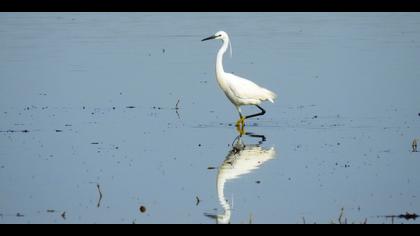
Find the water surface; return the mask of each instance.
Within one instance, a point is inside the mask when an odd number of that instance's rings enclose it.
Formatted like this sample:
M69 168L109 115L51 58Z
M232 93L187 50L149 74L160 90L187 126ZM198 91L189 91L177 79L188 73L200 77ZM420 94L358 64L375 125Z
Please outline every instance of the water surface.
M0 223L314 223L338 222L341 211L347 222L393 223L382 216L420 212L420 154L412 151L411 142L420 136L420 69L420 14L416 13L66 13L0 13ZM254 134L240 137L233 125L238 117L235 110L217 86L214 76L215 56L221 42L200 40L219 30L227 31L232 41L233 57L225 56L225 70L252 80L278 93L276 104L264 104L267 113L263 118L248 121L247 132ZM419 223L415 221L395 219L395 223ZM244 109L247 114L259 111L251 107Z

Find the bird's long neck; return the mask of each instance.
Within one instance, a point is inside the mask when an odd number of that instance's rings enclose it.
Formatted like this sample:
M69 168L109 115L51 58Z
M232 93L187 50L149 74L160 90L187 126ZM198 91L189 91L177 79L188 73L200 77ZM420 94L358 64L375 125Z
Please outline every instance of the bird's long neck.
M220 82L218 83L223 82L219 80L223 77L221 75L225 73L224 71L223 64L223 56L224 54L227 50L229 43L229 39L225 40L224 39L222 47L220 48L217 55L216 64L216 76L219 81Z

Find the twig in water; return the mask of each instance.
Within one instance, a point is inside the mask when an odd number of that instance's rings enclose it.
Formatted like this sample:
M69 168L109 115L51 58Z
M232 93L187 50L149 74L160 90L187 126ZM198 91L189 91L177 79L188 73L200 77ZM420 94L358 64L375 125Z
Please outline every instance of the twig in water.
M178 99L178 100L174 109L175 109L176 113L178 117L178 119L182 119L180 117L179 110L180 108L179 107L180 99Z
M175 109L175 110L179 110L179 106L180 100L179 98L176 104Z
M344 224L342 223L342 219L344 212L344 208L342 208L341 211L340 215L338 219L339 224Z
M64 211L61 215L61 216L65 221L66 219L66 212Z
M251 212L249 220L249 224L253 224L253 218L254 218L252 213Z
M196 206L198 206L199 205L201 201L197 195L196 197Z
M97 208L99 208L102 200L103 195L101 191L100 186L98 183L97 186L96 184L99 194L99 199L97 204Z

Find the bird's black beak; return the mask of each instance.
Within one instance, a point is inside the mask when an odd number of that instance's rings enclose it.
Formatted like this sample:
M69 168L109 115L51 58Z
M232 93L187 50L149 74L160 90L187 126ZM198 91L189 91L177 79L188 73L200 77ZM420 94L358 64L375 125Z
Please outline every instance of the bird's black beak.
M214 36L211 36L207 38L201 40L201 41L212 40L210 39L214 39L218 36L212 35Z

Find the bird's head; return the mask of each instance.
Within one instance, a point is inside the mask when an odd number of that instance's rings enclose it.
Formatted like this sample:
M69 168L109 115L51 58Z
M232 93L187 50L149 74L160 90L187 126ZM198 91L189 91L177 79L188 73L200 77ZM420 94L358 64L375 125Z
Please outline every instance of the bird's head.
M213 35L202 40L203 41L214 39L219 39L224 41L228 39L229 39L229 37L227 33L223 31L219 31Z
M218 31L217 33L211 36L201 40L202 41L211 40L213 39L217 39L221 40L225 43L229 42L230 55L232 58L232 48L231 43L229 39L229 37L227 33L223 31Z

